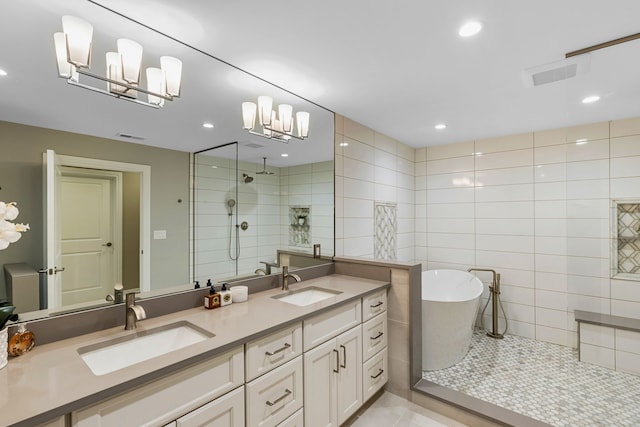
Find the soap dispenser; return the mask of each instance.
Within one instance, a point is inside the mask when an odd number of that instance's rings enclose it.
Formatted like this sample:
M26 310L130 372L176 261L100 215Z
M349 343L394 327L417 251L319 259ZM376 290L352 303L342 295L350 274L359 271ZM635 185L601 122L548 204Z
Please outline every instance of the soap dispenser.
M232 296L231 291L227 288L228 283L223 283L222 286L220 293L220 300L221 306L225 306L231 304L232 302Z
M221 297L221 295L215 292L215 287L211 285L211 286L208 287L210 288L209 295L204 296L204 307L207 309L214 309L220 307L221 303L220 295ZM210 286L210 281L209 284Z

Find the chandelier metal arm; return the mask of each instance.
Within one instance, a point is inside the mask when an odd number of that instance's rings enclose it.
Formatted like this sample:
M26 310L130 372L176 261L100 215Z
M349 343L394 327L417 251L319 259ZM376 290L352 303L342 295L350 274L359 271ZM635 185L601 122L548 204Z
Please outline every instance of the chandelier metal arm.
M120 86L146 94L161 98L165 100L171 101L176 97L169 95L164 95L151 91L145 89L134 85L129 84L129 83L111 79L98 74L92 73L83 69L78 68L77 71L79 74L84 75ZM121 95L120 97L126 97L126 95ZM104 92L111 93L105 90ZM100 88L96 90L101 91Z
M68 84L78 87L114 97L120 99L126 100L141 105L157 109L160 109L160 105L149 103L136 98L134 98L121 94L109 92L109 91L92 86L81 83L76 81L71 78L67 78L66 80Z
M248 132L254 135L277 141L287 144L288 144L289 140L284 139L280 137L266 135L262 133L256 132L252 130L248 130ZM294 136L292 135L288 135L287 133L287 136ZM300 139L302 138L295 137L295 138ZM265 129L272 130L270 129L269 129L265 127Z
M291 134L274 129L268 126L262 126L263 128L264 129L280 134L284 136L286 135L287 136L298 139L299 140L303 140L306 138L299 137L295 135L292 132Z

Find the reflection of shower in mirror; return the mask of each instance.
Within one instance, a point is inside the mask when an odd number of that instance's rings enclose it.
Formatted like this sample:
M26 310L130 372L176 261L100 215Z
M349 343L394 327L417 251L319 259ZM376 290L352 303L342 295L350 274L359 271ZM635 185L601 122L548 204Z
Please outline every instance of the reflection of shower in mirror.
M245 173L242 174L244 183L249 183L253 181L254 179L254 178Z
M230 199L227 201L227 205L229 209L229 216L232 216L233 214L233 209L236 203L234 199Z

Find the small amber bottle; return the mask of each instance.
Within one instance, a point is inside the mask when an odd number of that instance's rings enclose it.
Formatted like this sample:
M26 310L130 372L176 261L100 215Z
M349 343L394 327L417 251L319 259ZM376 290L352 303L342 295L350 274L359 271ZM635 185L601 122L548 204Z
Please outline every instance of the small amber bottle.
M204 307L207 309L214 309L220 307L221 303L220 296L221 295L215 292L215 287L211 285L210 290L210 294L205 296L204 299Z

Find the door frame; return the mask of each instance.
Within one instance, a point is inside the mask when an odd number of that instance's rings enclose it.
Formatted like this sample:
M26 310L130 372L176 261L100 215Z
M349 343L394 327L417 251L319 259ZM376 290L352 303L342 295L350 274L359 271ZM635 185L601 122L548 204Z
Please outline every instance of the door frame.
M141 178L140 198L140 292L150 291L151 272L150 271L150 243L151 239L150 226L151 222L150 218L151 212L151 167L146 165L113 161L80 157L56 154L57 162L57 166L64 166L77 167L91 169L98 169L110 171L139 173Z

